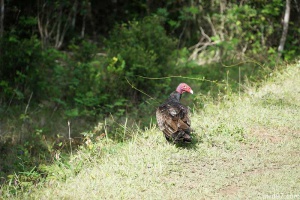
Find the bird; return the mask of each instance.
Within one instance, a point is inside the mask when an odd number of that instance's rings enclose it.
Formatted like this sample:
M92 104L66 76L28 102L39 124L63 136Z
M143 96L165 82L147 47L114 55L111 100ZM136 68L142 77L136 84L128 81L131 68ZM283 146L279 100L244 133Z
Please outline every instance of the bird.
M182 142L187 143L191 143L191 122L189 116L189 108L186 106L180 103L181 96L185 92L193 94L193 89L185 83L180 83L174 92L171 93L166 101L159 106L156 110L156 115L157 123L159 128L163 133L167 141L177 143Z

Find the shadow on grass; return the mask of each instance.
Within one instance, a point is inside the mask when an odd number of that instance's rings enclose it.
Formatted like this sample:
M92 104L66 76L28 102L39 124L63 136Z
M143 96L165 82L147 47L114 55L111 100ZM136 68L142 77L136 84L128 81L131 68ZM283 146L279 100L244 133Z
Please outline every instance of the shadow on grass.
M192 141L188 143L184 142L179 142L174 145L178 148L192 149L196 149L197 148L197 144L201 143L203 142L201 138L197 136L193 136L195 137L192 137Z

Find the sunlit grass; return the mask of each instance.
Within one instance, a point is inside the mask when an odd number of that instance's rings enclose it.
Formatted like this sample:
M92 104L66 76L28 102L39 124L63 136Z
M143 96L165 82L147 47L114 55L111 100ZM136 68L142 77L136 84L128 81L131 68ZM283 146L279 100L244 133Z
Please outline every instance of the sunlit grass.
M131 133L131 139L123 143L113 142L109 137L109 133L98 140L92 140L80 149L68 161L58 157L54 165L41 167L48 175L44 181L20 191L15 196L10 193L12 187L4 186L0 191L4 199L148 199L265 199L273 195L299 195L300 187L300 170L299 166L300 140L300 66L291 66L282 72L274 75L272 79L265 82L261 88L248 90L249 92L240 96L234 94L226 100L215 103L208 101L203 103L205 108L195 111L192 117L192 126L194 130L194 142L186 146L177 146L167 143L163 135L156 126L152 125L145 130L137 129Z

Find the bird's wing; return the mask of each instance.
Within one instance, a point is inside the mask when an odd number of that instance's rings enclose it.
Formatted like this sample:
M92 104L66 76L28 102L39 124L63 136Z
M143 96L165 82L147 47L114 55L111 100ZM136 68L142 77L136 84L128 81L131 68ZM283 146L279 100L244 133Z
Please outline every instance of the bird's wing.
M189 126L191 126L190 115L189 108L188 107L184 107L184 109L182 109L182 113L181 120Z
M166 107L166 113L167 111L169 115L174 119L176 118L176 119L178 118L178 114L181 112L181 108L177 106L169 104L167 104Z
M179 130L184 130L182 131L186 130L189 130L190 126L185 122L181 119L180 118L177 122L177 126Z
M157 122L158 122L159 129L169 136L178 131L178 125L177 123L179 118L178 117L177 111L168 105L164 105L157 108L156 113Z
M171 134L175 132L179 129L184 130L188 129L190 125L189 112L188 108L180 104L174 104L176 105L170 104L165 104L157 108L156 115L158 124L160 129L163 131L167 129Z

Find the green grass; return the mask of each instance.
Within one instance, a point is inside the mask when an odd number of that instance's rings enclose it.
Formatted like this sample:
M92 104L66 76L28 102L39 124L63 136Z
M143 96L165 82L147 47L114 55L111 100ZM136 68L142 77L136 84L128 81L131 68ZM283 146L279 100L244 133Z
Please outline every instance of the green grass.
M68 160L56 154L56 162L50 166L39 166L39 172L48 175L35 185L26 186L16 183L16 179L3 186L0 190L3 199L196 199L296 199L300 199L300 157L300 69L299 65L293 65L280 72L276 73L259 88L252 87L246 93L239 96L233 94L216 103L209 101L203 102L204 108L195 112L192 117L192 126L195 131L194 136L194 143L186 146L177 146L167 143L162 134L154 124L145 130L135 129L130 131L132 139L123 143L118 143L109 139L109 131L108 137L96 135L95 138L87 139L85 144ZM129 131L123 126L125 132Z

